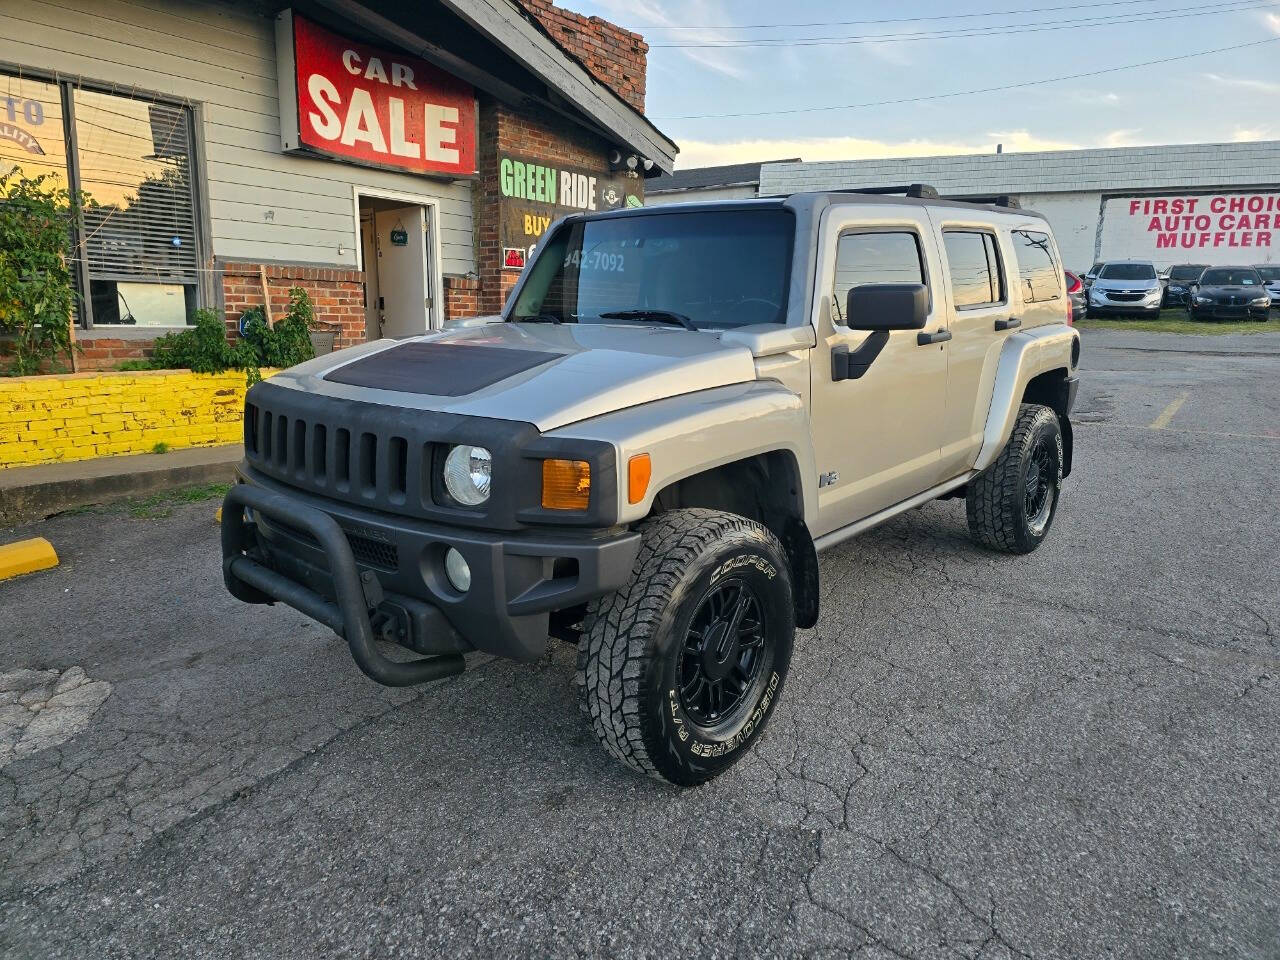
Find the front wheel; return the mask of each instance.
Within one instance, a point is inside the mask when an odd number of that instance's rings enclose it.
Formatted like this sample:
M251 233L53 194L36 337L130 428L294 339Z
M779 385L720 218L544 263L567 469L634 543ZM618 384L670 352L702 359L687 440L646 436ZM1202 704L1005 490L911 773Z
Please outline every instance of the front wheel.
M761 525L737 515L705 509L686 509L662 514L644 523L642 546L628 585L590 604L579 649L580 679L593 728L605 750L637 771L683 786L698 785L718 775L735 763L759 736L778 699L788 671L795 627L789 563L776 537Z
M1054 411L1042 405L1022 404L1011 438L1001 454L991 466L968 484L966 503L970 535L976 542L993 549L1011 553L1029 553L1043 542L1056 515L1061 489L1064 454L1061 426Z

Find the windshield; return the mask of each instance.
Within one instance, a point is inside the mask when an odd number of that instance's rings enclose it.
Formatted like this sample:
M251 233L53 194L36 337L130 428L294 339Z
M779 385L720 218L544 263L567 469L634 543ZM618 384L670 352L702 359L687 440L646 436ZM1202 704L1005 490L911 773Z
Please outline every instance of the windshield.
M1280 281L1280 266L1265 266L1256 268L1263 281L1269 283Z
M1181 265L1171 268L1169 276L1171 280L1180 281L1193 281L1199 278L1205 267L1204 265Z
M1202 286L1238 286L1261 285L1261 279L1256 270L1244 268L1231 268L1229 269L1214 269L1206 270L1202 276L1200 282Z
M789 272L795 225L791 211L781 209L679 212L579 221L558 230L538 257L507 320L580 323L670 323L699 328L723 328L785 321Z
M1129 281L1143 281L1156 279L1156 273L1153 265L1141 263L1112 263L1105 266L1099 277L1103 279Z

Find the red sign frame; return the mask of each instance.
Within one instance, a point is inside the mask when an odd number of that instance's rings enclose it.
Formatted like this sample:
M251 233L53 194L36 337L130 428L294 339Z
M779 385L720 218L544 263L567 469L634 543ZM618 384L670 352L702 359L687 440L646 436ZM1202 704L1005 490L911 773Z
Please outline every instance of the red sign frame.
M298 147L361 163L420 173L471 176L477 172L477 112L473 86L423 60L350 40L292 13L293 64L292 71L296 116L284 116L286 148L290 146L287 130L296 130Z

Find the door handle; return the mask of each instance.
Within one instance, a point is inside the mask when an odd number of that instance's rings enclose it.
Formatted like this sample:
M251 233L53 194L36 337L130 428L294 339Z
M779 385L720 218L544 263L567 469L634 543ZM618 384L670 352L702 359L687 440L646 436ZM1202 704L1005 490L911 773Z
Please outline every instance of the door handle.
M952 339L952 334L950 330L943 329L930 333L926 333L922 332L917 335L917 343L922 346L946 342Z
M1021 326L1021 320L1018 318L1010 318L1006 319L997 319L994 323L994 329L997 331L1003 331L1017 328Z

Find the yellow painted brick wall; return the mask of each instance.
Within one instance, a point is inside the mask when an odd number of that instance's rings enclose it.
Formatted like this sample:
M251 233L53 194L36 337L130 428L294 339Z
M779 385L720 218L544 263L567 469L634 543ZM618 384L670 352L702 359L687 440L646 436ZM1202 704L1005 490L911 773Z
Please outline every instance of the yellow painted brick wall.
M152 452L159 442L172 449L237 443L242 441L242 421L246 379L245 373L198 374L183 370L165 371L107 372L0 379L0 468Z

